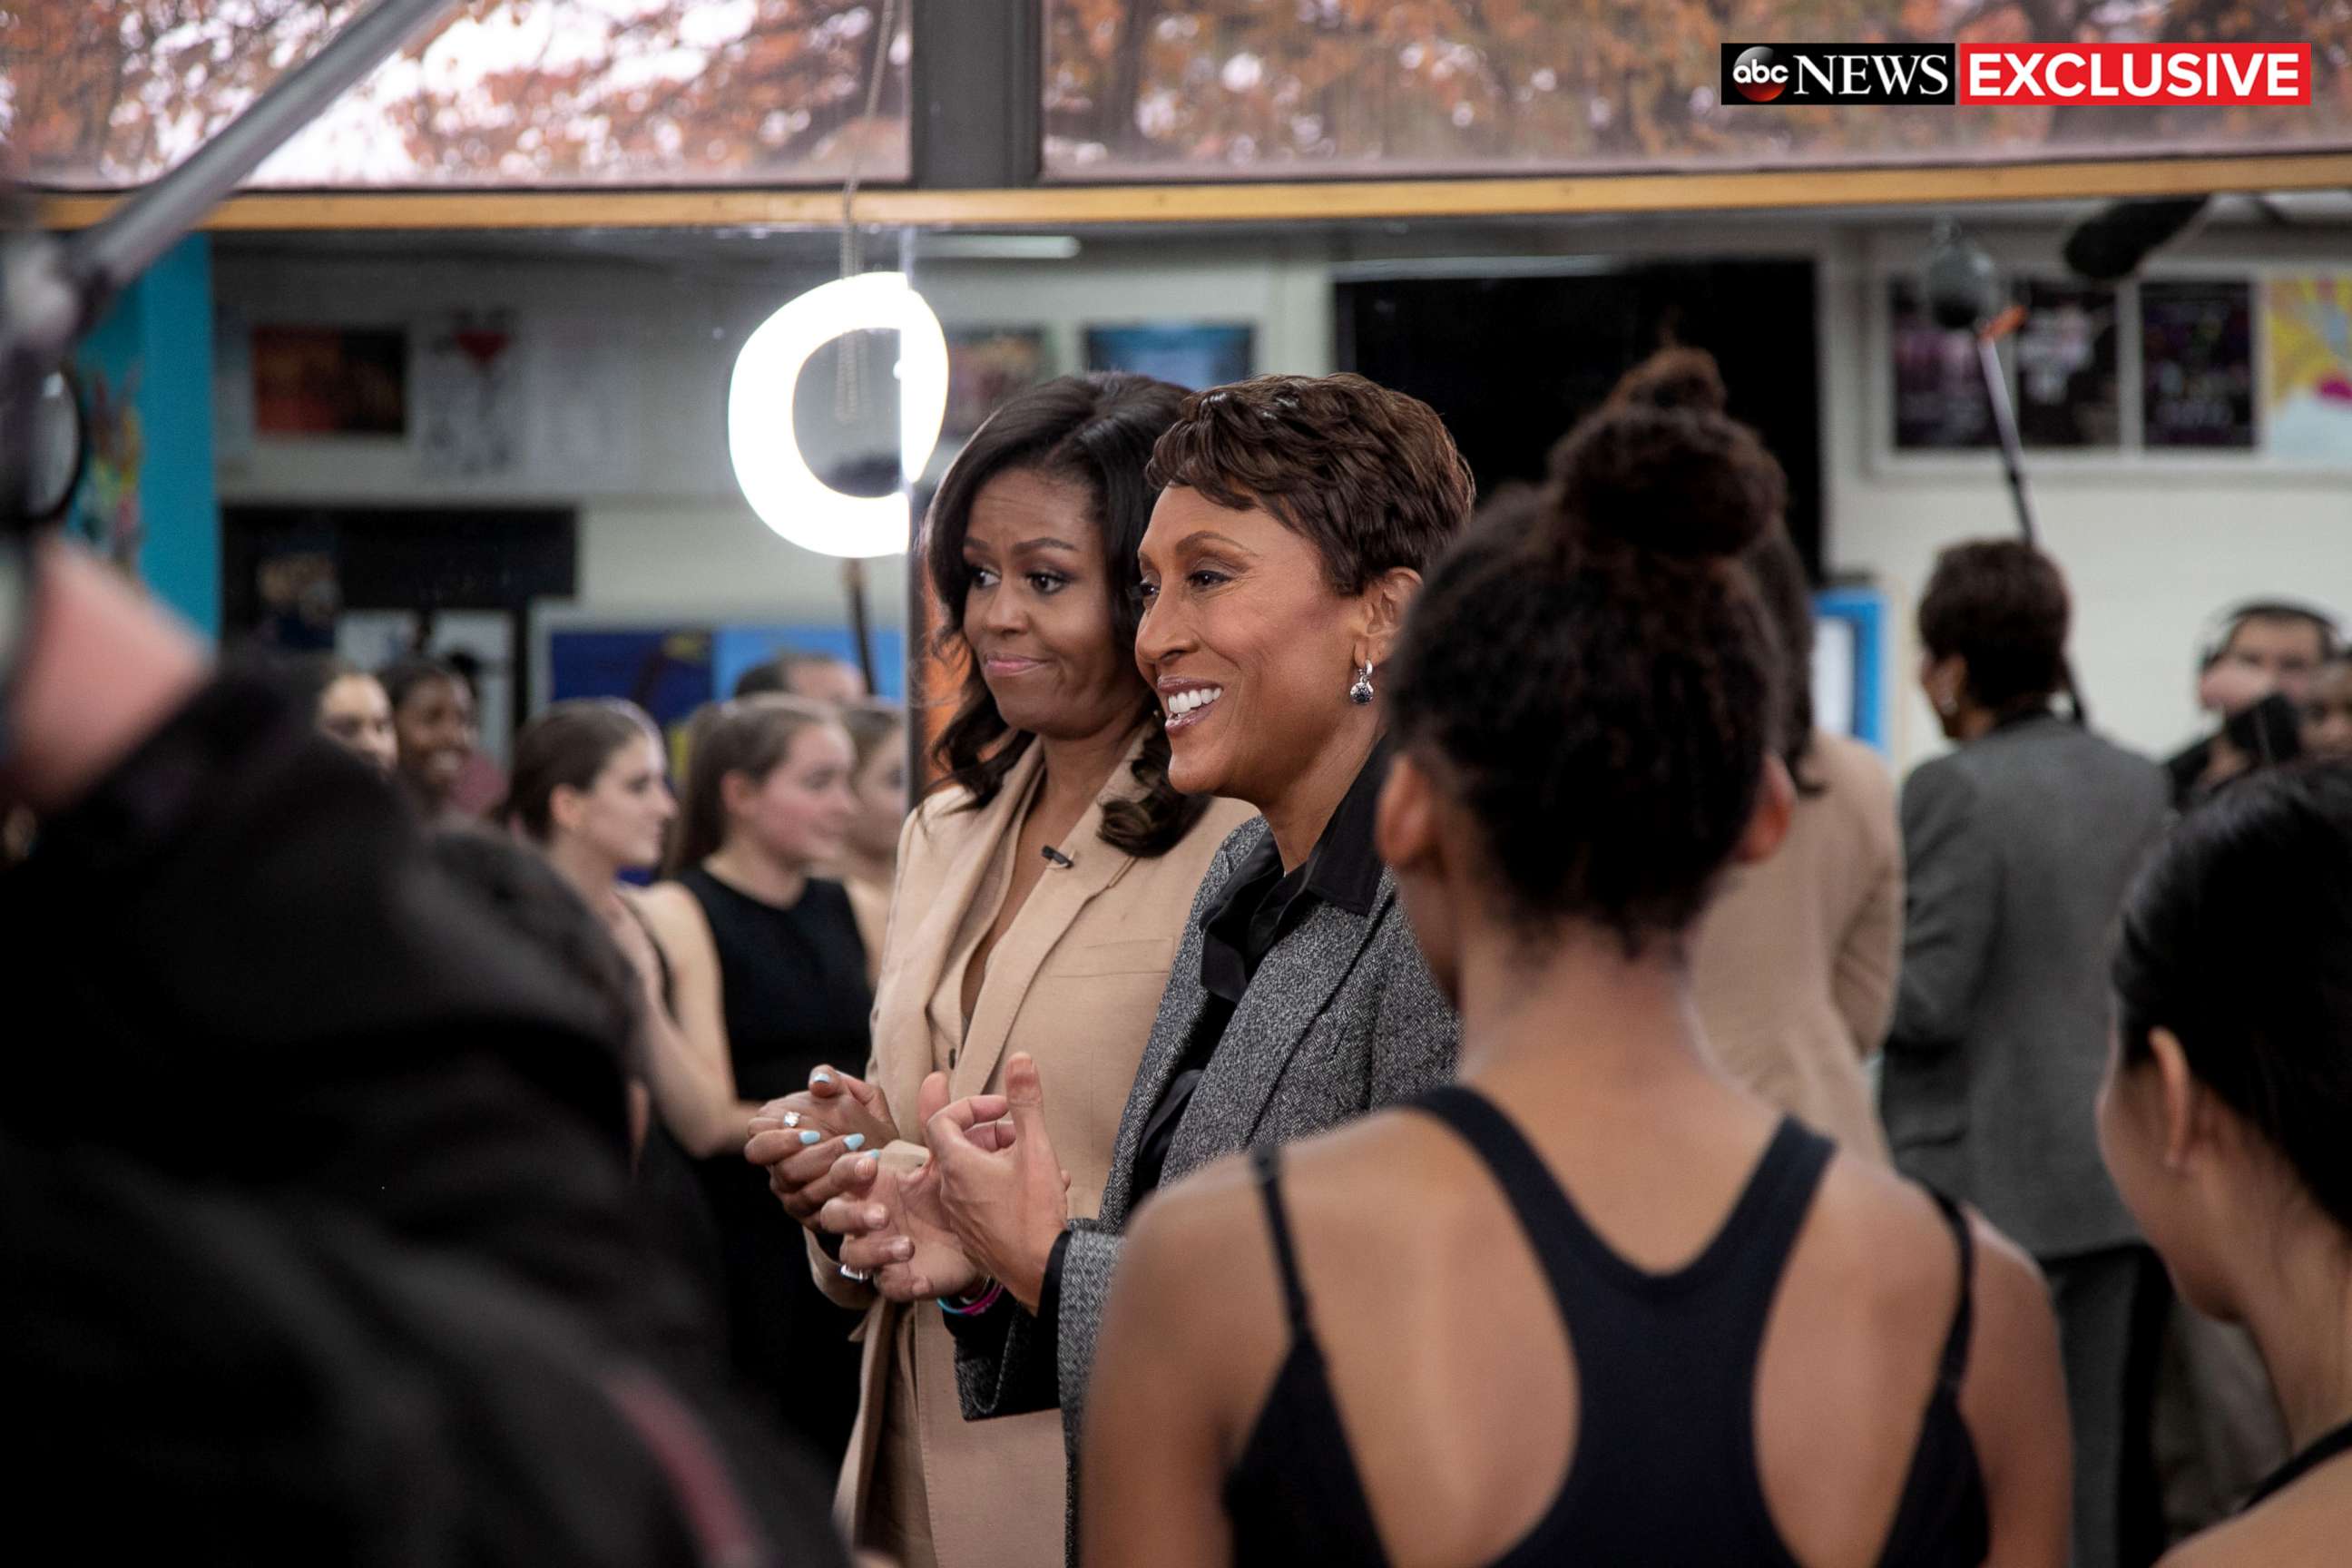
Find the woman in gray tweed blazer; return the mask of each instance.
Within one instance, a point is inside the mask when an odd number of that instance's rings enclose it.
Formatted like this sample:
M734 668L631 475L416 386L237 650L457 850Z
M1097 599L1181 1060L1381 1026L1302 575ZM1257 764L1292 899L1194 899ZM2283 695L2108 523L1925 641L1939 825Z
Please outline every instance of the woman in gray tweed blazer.
M904 1181L880 1169L854 1171L860 1193L829 1204L824 1223L845 1237L841 1258L892 1296L940 1296L956 1339L964 1413L973 1420L1059 1405L1074 1453L1100 1319L1129 1219L1150 1193L1226 1153L1305 1136L1421 1094L1452 1075L1458 1025L1433 982L1371 842L1373 812L1387 764L1377 678L1423 572L1467 521L1474 495L1470 474L1434 412L1418 401L1344 374L1326 378L1268 377L1195 395L1157 447L1150 481L1163 489L1140 552L1147 605L1136 657L1161 698L1177 787L1247 801L1263 814L1230 836L1201 887L1128 1103L1098 1218L1072 1222L1041 1110L1047 1087L1022 1056L1009 1059L1004 1092L933 1110L929 1168Z

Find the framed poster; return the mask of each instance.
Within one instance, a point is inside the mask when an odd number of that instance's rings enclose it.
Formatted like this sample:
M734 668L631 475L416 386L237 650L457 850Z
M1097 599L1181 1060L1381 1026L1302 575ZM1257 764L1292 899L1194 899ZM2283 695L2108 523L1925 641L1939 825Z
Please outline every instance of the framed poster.
M525 412L514 311L504 310L447 312L428 325L418 368L417 401L422 417L424 462L440 474L472 477L510 473L519 466L523 444Z
M2242 281L2198 279L2148 279L2138 285L2141 341L2142 443L2150 450L2251 450L2256 443L2252 284Z
M2121 392L2117 359L2118 299L2111 285L2036 280L2024 287L2026 315L2009 346L2020 438L2027 447L2063 448L2118 447L2121 437Z
M2273 457L2332 465L2352 465L2352 272L2275 276L2265 285L2264 308L2267 363L2264 446Z
M408 338L399 328L356 329L264 324L252 332L253 427L260 436L404 436L408 430Z
M1898 278L1889 282L1889 347L1893 375L1893 446L1897 452L1973 450L1995 447L1998 437L1991 405L1984 386L1974 338L1966 331L1946 331L1928 315L1915 281Z
M949 395L940 441L943 447L961 446L1005 400L1045 378L1046 353L1045 331L1041 327L952 329L947 334L949 352Z
M1250 378L1254 359L1254 327L1245 323L1162 323L1114 326L1088 326L1084 332L1088 370L1136 372L1195 391Z

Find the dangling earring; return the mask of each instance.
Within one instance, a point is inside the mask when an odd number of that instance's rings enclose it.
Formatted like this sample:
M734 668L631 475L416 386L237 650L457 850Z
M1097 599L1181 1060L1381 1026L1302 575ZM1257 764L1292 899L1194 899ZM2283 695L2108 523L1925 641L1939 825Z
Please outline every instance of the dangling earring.
M1349 700L1353 704L1359 706L1368 705L1373 700L1374 693L1371 679L1373 666L1368 661L1358 669L1348 691Z

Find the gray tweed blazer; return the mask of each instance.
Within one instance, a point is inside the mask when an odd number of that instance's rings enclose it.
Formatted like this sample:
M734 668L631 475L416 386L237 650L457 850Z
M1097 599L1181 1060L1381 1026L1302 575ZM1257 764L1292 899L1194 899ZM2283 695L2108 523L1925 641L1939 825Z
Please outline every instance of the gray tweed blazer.
M2114 929L2130 881L2165 832L2170 815L2168 784L2159 766L2053 715L2010 724L1915 769L1903 788L1901 812L1908 883L1906 925L1898 997L1883 1072L1880 1106L1898 1169L1970 1205L2039 1259L2060 1258L2134 1242L2138 1233L2106 1173L2096 1144L2095 1106L2113 1023L2108 969Z
M1255 1146L1309 1137L1380 1108L1411 1100L1452 1078L1458 1047L1458 1021L1430 976L1386 871L1370 913L1362 917L1326 902L1264 957L1178 1127L1162 1177L1168 1184L1215 1160ZM1073 1500L1086 1388L1107 1300L1133 1207L1135 1168L1145 1127L1174 1071L1208 995L1201 981L1203 919L1228 878L1271 830L1255 817L1227 837L1202 883L1122 1119L1098 1218L1076 1222L1065 1251L1057 1322L1058 1360L1046 1352L1033 1320L1016 1310L1002 1344L959 1335L958 1374L965 1416L979 1419L1060 1405L1072 1460Z

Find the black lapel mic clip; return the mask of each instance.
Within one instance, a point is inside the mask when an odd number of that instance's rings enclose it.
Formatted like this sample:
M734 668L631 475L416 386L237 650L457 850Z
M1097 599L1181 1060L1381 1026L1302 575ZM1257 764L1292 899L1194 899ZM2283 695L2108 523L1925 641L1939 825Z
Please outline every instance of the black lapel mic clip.
M1042 847L1042 855L1052 865L1060 868L1071 868L1075 864L1074 860L1051 845Z

